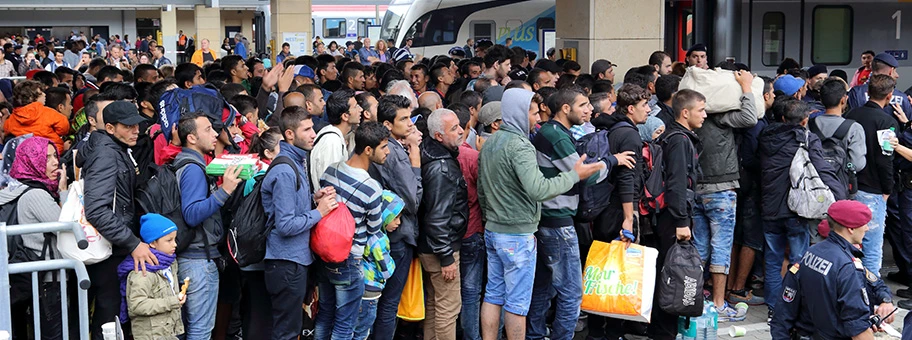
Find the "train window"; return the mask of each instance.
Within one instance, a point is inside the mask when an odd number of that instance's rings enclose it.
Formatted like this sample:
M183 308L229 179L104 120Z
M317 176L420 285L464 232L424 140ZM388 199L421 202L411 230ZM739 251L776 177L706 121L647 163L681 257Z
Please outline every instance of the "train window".
M436 10L429 12L417 19L405 36L413 38L413 46L416 47L450 44L455 43L459 27L469 13L466 13L451 9L444 10Z
M684 51L688 50L694 44L693 23L694 13L693 15L693 10L687 9L682 10L682 15L683 19L680 24L682 26L680 31L683 32L681 39L681 49Z
M785 50L784 43L785 15L781 12L768 12L763 15L762 22L762 63L766 66L777 66L784 58Z
M347 28L346 19L342 18L328 18L323 20L323 38L345 38L347 33Z
M818 6L814 8L811 57L814 64L845 65L851 63L852 57L853 9L848 6Z
M472 21L471 24L471 29L470 36L476 41L484 39L493 41L494 37L494 33L496 30L496 25L494 21Z
M375 25L376 25L376 19L374 18L359 18L358 21L357 34L360 36L368 36L368 26Z

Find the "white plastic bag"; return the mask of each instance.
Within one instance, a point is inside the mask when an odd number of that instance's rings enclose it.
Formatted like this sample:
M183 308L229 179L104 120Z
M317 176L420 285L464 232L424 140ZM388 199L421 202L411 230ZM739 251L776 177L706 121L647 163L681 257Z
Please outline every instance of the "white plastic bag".
M710 69L706 70L693 66L688 68L679 85L679 89L689 89L702 93L706 98L706 113L721 113L734 110L739 110L741 106L740 98L743 93L741 87L735 79L733 71L718 69ZM755 106L758 111L758 118L762 118L765 111L763 95L763 81L759 76L755 76L751 86Z
M79 249L75 236L72 232L58 232L57 239L58 252L65 258L79 260L85 264L89 265L101 262L110 257L112 253L112 247L111 243L101 236L93 226L89 224L85 217L84 205L83 180L79 180L70 185L67 199L61 210L59 221L66 222L77 222L82 226L89 244L86 249Z

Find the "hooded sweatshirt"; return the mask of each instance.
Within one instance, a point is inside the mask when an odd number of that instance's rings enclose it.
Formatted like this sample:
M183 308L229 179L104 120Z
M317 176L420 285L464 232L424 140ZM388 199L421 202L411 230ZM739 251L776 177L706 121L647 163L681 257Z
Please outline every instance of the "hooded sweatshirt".
M541 215L542 202L551 199L571 189L580 179L575 170L560 173L550 178L546 178L539 169L536 157L536 151L528 137L530 128L529 111L533 92L523 89L511 89L504 92L502 103L503 124L500 130L487 140L479 156L479 173L478 188L479 200L487 220L486 230L508 234L530 234L536 232Z
M35 102L24 106L15 108L10 116L3 125L6 133L13 136L18 136L32 133L36 136L44 137L49 139L54 142L59 153L63 153L64 142L61 136L69 134L70 126L67 117L53 109L45 106L39 102Z

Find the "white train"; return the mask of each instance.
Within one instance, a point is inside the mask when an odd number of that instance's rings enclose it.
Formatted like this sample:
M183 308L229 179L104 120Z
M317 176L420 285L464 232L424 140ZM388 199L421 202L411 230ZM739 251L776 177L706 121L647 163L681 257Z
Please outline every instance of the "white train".
M346 41L355 41L358 36L368 36L368 27L380 25L382 16L387 10L387 1L380 0L374 5L328 5L316 4L312 5L312 23L311 31L315 37L319 36L327 46L334 40L343 49Z

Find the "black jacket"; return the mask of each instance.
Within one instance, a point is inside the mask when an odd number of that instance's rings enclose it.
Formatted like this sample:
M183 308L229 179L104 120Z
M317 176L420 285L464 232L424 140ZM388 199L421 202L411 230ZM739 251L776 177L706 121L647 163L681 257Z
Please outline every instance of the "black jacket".
M657 105L662 110L655 116L662 120L666 127L670 125L675 122L675 117L674 113L673 108L658 100Z
M695 133L687 129L678 122L674 122L666 127L666 131L659 138L663 148L664 164L664 174L665 189L664 196L666 207L660 214L669 214L675 227L690 226L692 220L695 195L694 189L701 172L699 158L703 145Z
M643 143L636 125L625 115L618 112L611 115L601 115L590 122L599 130L610 130L608 137L609 142L610 154L614 155L626 151L634 151L636 164L633 170L626 167L618 167L610 172L609 179L614 186L611 197L612 202L624 203L637 202L641 194L643 185L642 151Z
M438 141L428 137L421 145L422 180L425 191L422 197L419 212L419 221L418 252L424 254L434 254L438 256L441 266L447 266L455 262L453 255L460 250L461 244L467 228L468 214L468 200L467 185L457 159L458 151L452 151L447 149Z
M884 155L877 137L877 132L881 130L888 130L894 126L898 137L900 130L895 119L887 114L884 109L874 102L868 101L863 106L853 109L846 114L844 118L854 120L860 124L864 130L867 151L866 155L867 165L857 174L858 184L858 189L867 193L876 194L892 194L894 182L893 171L893 155Z
M103 237L113 244L113 255L125 255L130 253L141 241L138 235L139 228L135 220L134 189L138 170L134 162L127 153L128 147L104 131L94 131L76 157L76 165L81 168L85 184L84 200L86 217L89 223L94 226Z
M760 135L759 142L759 150L762 173L761 171L762 213L765 220L772 220L797 217L797 215L789 209L787 196L791 186L789 172L792 161L800 146L804 142L807 129L799 125L780 123L773 123L764 128ZM809 156L821 179L831 190L837 200L845 199L846 195L844 185L840 184L835 171L829 163L824 160L822 150L822 145L818 137L813 133L808 133L809 147Z

